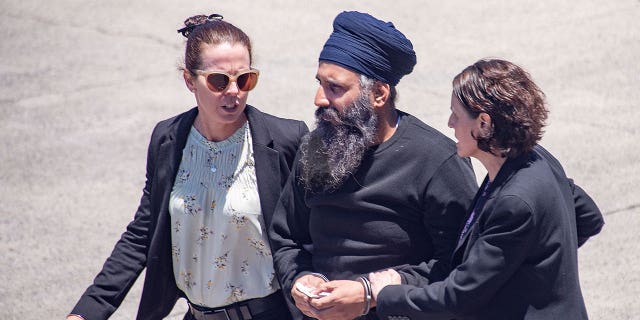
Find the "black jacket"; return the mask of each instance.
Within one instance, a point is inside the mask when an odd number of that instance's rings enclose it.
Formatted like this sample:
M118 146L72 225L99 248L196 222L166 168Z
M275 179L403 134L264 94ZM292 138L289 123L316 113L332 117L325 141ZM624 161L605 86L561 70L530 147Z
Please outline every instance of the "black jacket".
M579 282L577 252L579 237L583 238L599 233L603 223L601 214L591 199L566 176L557 160L540 146L519 159L508 159L488 189L486 203L477 213L470 229L460 241L453 257L453 265L457 266L444 281L421 287L403 285L386 287L380 292L377 302L377 312L384 319L587 319ZM487 184L486 179L481 189Z
M167 120L158 123L153 132L149 146L146 171L146 180L140 204L132 222L128 226L93 283L82 296L71 313L84 316L87 320L107 319L119 306L143 269L147 268L137 319L161 319L169 314L178 298L185 295L176 287L172 266L170 220L168 209L169 198L190 129L198 112L196 107L189 111ZM286 181L301 138L309 131L304 122L278 118L261 112L247 104L245 111L249 122L252 135L256 173L261 207L266 224L269 224L282 187Z

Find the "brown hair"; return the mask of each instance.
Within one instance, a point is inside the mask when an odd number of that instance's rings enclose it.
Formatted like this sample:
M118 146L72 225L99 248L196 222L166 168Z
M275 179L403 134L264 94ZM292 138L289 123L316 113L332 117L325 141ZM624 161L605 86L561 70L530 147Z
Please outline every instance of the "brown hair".
M478 136L474 136L481 150L504 157L514 158L532 150L536 143L542 138L543 130L548 114L548 110L545 105L545 95L541 90L531 79L530 75L520 67L508 61L495 59L486 59L478 61L465 69L453 79L453 92L472 117L477 118L480 113L487 113L492 119L492 127Z
M251 65L252 59L252 48L250 39L241 29L223 20L221 15L214 14L209 16L203 15L192 16L184 21L185 28L179 30L187 39L185 51L185 55L184 68L194 75L193 70L202 68L201 53L203 44L212 45L217 45L223 43L240 44L247 48Z

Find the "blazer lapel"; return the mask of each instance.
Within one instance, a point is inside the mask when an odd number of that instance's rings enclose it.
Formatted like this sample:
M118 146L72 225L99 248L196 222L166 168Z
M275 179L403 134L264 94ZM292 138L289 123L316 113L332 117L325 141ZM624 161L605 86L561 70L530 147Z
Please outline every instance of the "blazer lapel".
M197 108L193 108L177 121L170 126L167 131L164 138L159 147L158 156L156 159L157 176L155 180L164 183L158 188L162 188L162 198L160 202L160 209L167 210L168 206L169 196L172 189L182 156L182 152L186 144L189 132L197 114Z
M248 118L252 136L256 174L261 208L267 227L271 220L272 213L278 200L280 191L281 177L278 151L273 149L273 140L264 117L262 113L247 104L245 111ZM162 199L158 199L161 208L168 208L169 196L173 186L190 129L198 113L197 108L193 108L183 117L170 126L161 142L156 160L157 176L155 181L163 181L163 185L158 187L163 189L162 193Z
M279 152L273 149L273 141L268 126L262 113L251 106L247 105L246 110L247 117L249 121L253 143L255 168L262 213L267 227L270 224L272 215L279 197L280 191L281 177L279 161Z
M462 236L458 241L455 250L453 256L456 257L463 252L469 237L473 230L475 226L475 222L477 221L481 211L480 209L478 212L476 212L467 231ZM465 217L465 223L469 219L472 212L477 201L481 194L481 191L486 183L488 178L485 178L474 198L472 202L472 207L468 209L467 215Z
M469 229L458 242L455 250L453 256L454 261L460 262L464 257L466 250L469 246L468 244L470 235L474 233L474 230L477 226L477 222L487 206L502 187L516 171L526 164L531 155L527 154L520 157L507 160L500 169L494 180L487 191L487 198L484 202L483 206L476 212ZM487 183L488 177L486 177L479 189L473 201L474 206L480 195L485 184ZM473 207L469 209L469 215L474 208Z

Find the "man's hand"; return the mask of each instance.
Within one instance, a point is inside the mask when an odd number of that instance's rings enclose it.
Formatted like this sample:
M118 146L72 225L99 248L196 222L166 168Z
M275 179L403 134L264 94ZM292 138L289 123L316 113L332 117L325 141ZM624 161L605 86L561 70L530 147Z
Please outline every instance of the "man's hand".
M312 308L310 316L322 320L347 320L356 318L361 315L364 309L364 287L360 282L347 280L338 280L324 283L318 287L318 292L329 292L328 296L310 300L310 304Z
M372 294L374 301L377 301L377 297L379 293L385 286L390 285L394 285L401 284L401 277L399 273L392 269L388 269L380 272L374 272L369 274L369 279L371 284Z
M323 291L318 289L321 285L325 283L325 280L317 276L309 274L301 277L295 282L291 291L292 296L298 309L304 314L310 317L315 317L314 314L317 310L310 304L311 298L299 291L296 287L299 283L311 289L311 293L317 294Z

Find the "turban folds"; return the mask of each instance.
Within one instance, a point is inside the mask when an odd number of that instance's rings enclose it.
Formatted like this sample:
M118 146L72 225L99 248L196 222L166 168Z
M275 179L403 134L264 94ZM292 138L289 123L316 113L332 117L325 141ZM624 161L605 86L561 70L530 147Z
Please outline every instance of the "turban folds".
M395 86L403 76L410 73L416 63L416 56L411 42L401 32L397 30L391 22L384 22L368 14L354 11L347 12L345 11L336 16L333 23L333 31L320 54L319 60L331 62L382 82Z

